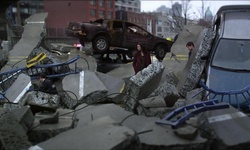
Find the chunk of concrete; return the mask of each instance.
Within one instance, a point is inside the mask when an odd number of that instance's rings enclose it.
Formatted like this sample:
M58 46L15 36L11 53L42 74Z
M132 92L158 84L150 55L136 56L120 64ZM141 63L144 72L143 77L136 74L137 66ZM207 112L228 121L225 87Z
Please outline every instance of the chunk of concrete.
M140 142L138 136L135 131L132 130L124 126L119 125L118 122L114 121L111 117L107 116L95 120L89 123L84 126L78 127L60 134L55 137L50 139L50 140L40 143L36 146L38 146L43 149L107 149L120 150L135 149L139 149L140 147Z
M137 109L138 115L144 115L148 117L157 117L162 118L168 113L169 113L175 109L171 107L164 107L152 108L148 108L138 107Z
M123 108L113 104L109 104L91 105L86 105L82 104L75 109L80 110L76 112L77 119L79 118L78 124L76 128L84 126L93 121L108 115L120 124L136 131L139 135L140 140L142 145L142 149L159 149L168 148L170 149L176 146L177 147L194 149L205 149L207 140L200 137L199 133L193 141L187 140L179 137L175 135L174 130L169 126L159 125L154 122L160 118L156 117L147 117L139 115L136 115L128 111L125 111Z
M190 118L189 120L187 120L185 124L181 126L174 130L174 133L178 136L185 139L190 140L194 140L195 138L198 134L197 119L196 117L194 117Z
M122 98L127 106L126 109L131 111L135 111L136 107L138 107L137 104L138 104L137 101L143 99L147 97L158 87L164 68L164 67L161 62L157 61L155 61L146 68L139 72L134 76L132 76L129 80L125 81L125 86L123 91L122 92Z
M25 20L26 24L24 26L24 30L22 34L22 37L9 53L9 58L8 62L1 70L1 72L4 72L9 70L13 68L13 67L18 68L25 67L26 65L26 61L25 61L34 48L39 47L43 38L46 36L45 22L46 17L47 19L48 13L38 13L31 16ZM19 57L22 56L24 57Z
M99 72L96 72L97 77L102 81L107 88L108 92L109 93L107 93L110 98L114 98L115 97L120 93L122 89L124 84L125 84L124 80L122 80L122 79L111 76L110 75Z
M24 100L26 104L36 104L45 106L54 107L58 108L59 106L60 100L60 96L56 94L51 94L39 91L30 91L32 92L28 92L25 96L24 98L23 96L23 102Z
M207 56L211 48L212 42L215 36L215 32L212 31L212 29L205 28L201 34L200 38L202 38L201 45L200 43L196 53L192 54L191 58L188 61L185 67L181 79L180 77L180 81L177 86L179 93L181 96L186 97L187 92L188 92L194 89L197 85L199 81L203 71L206 61L201 60L200 58L203 56Z
M165 125L166 126L162 125L155 124L155 121L159 119L156 117L151 117L139 116L135 115L128 118L124 121L123 120L123 125L135 130L139 135L140 140L142 144L142 149L175 149L172 147L177 147L180 149L205 149L207 146L207 140L203 138L199 135L197 135L193 141L188 140L181 138L175 134L173 129L169 126Z
M20 125L22 125L22 126L26 132L32 127L34 120L35 119L29 106L24 106L18 109L12 110L10 111L17 119Z
M108 91L106 87L103 83L97 76L94 72L86 70L85 71L81 71L80 73L66 76L62 81L63 90L65 91L65 96L62 101L68 108L72 108L82 103L86 103L91 104L100 102L105 101L105 97L107 96ZM69 91L71 92L66 92Z
M156 89L155 90L154 92L150 94L150 98L152 96L158 96L156 95L163 97L165 101L167 107L171 107L174 106L175 103L178 99L180 97L178 93L177 88L173 85L167 82L167 81L162 84Z
M67 60L69 60L79 55L81 57L74 63L72 63L68 66L73 70L77 69L76 68L76 66L78 70L87 70L91 71L96 72L97 68L97 64L96 60L93 56L87 55L81 51L74 49L72 50L71 50Z
M197 89L191 90L189 93L188 91L186 96L187 104L191 104L197 102L201 102L203 98L203 97L202 93L197 95L197 93L198 93L202 90L204 89L199 88L195 88ZM198 96L195 96L196 95Z
M26 93L29 89L32 84L31 85L31 80L29 76L25 74L21 73L23 74L18 75L18 76L14 83L10 86L6 92L5 97L11 102L15 103L19 103L19 102L21 99Z
M175 86L177 86L177 85L179 81L179 80L175 73L171 71L172 72L169 72L166 76L166 82L171 84Z
M76 126L76 120L74 111L67 109L57 109L57 111L56 113L50 112L44 112L36 113L34 123L28 134L29 141L35 144L45 141L61 133L71 129ZM52 118L56 116L54 115L58 115L58 123L53 122L53 123L46 122L40 123L40 120L45 120L52 117Z
M249 116L240 111L231 106L227 109L222 109L207 111L203 113L202 114L198 119L199 121L199 128L202 128L204 132L204 135L208 135L207 139L213 139L212 143L211 144L211 149L248 149L250 145L250 126L249 128L250 121Z
M160 96L152 96L154 97L150 97L140 100L139 102L143 107L148 108L153 108L166 107L166 104L164 98Z
M82 104L77 107L76 108L76 116L78 119L77 127L83 126L92 121L105 116L109 116L115 120L119 122L122 122L123 119L131 115L133 115L134 114L128 111L123 111L125 110L121 107L117 105L113 104L106 104L92 105Z
M0 108L0 149L12 150L17 149L28 149L31 145L26 134L26 132L22 126L23 125L20 125L16 117L10 112L9 111L2 108Z
M70 45L63 43L52 43L51 45L51 49L53 49L63 53L67 53L70 52L71 49L76 47L72 46L74 45Z

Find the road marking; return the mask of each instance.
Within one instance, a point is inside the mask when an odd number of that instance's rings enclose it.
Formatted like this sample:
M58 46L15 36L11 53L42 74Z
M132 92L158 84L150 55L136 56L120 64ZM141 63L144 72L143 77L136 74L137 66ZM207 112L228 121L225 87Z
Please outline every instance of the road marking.
M120 88L120 93L122 93L124 89L125 85L125 82L122 86L121 90Z
M81 98L84 94L84 71L82 71L80 72L79 83L79 97Z
M13 102L13 103L17 103L21 98L22 96L23 98L23 96L27 91L31 85L31 80L28 84L18 96Z
M229 120L243 117L247 117L248 116L241 112L235 112L237 113L227 114L221 115L210 117L208 119L209 123L219 122Z

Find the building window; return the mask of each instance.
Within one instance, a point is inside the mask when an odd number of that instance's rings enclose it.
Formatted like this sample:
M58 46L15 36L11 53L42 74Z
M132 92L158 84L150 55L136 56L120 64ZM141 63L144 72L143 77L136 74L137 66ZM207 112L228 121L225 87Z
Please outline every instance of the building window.
M99 18L104 18L104 11L99 11Z
M112 12L107 12L107 18L110 19L112 18Z
M30 8L30 14L34 14L37 13L37 9L33 8Z
M108 8L112 8L112 2L109 0L107 0L107 6Z
M97 12L93 9L90 10L90 15L91 17L95 17L96 13Z
M28 8L24 8L20 10L22 14L23 13L28 14Z
M99 6L103 7L104 5L104 1L103 0L99 0Z
M157 27L157 32L162 32L162 27Z
M12 7L12 12L15 13L17 12L17 8L16 7Z
M90 0L90 4L93 5L95 5L95 0Z
M168 32L168 28L166 26L164 29L164 32Z
M157 26L158 25L162 26L162 20L158 20Z

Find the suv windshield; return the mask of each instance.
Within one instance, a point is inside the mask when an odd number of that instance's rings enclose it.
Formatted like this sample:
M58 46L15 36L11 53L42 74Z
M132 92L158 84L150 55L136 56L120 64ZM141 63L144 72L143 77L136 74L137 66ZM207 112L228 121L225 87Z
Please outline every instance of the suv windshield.
M238 70L250 70L250 40L232 39L220 39L219 43L218 44L213 57L212 64L213 66L220 67L225 69Z

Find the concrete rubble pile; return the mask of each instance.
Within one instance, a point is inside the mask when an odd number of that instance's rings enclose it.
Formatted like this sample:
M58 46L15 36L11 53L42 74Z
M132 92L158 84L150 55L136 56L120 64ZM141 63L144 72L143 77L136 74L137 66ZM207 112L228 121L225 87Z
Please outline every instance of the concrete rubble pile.
M187 76L181 80L178 85L179 89L178 89L181 96L186 97L187 92L188 92L195 88L197 85L202 74L206 61L204 61L200 58L203 56L207 56L211 47L212 42L215 36L215 33L211 30L213 29L205 29L204 28L203 33L200 34L204 36L200 37L201 40L202 38L201 44L200 42L199 47L195 55L193 55L191 56L195 58L190 58L194 60L189 62L188 61L186 68L188 70L186 74L183 74L183 76Z
M186 77L179 78L172 72L167 74L163 74L166 66L163 66L162 62L154 61L146 68L137 74L124 78L116 77L101 73L96 71L96 67L90 68L80 64L81 72L65 76L59 80L55 81L59 92L58 94L50 94L30 89L36 83L30 79L30 77L21 73L7 91L5 95L6 102L0 110L1 117L0 132L0 149L28 149L32 150L43 149L119 149L166 149L177 150L184 149L188 150L215 149L227 149L246 148L249 144L250 134L246 134L249 130L246 131L234 129L235 131L226 135L220 131L230 122L241 120L248 124L249 121L246 115L231 107L225 111L225 109L202 113L191 118L179 127L175 129L168 125L160 125L155 122L160 120L167 114L177 108L190 104L201 101L201 95L194 98L191 97L200 90L195 88L204 66L204 62L200 62L200 57L207 53L214 35L208 28L202 33L204 37L196 54L192 62L190 61L187 65L192 68L185 73ZM236 117L231 120L224 120L216 121L215 117L219 115L227 115L227 113L233 113ZM58 62L67 60L76 55L73 54L66 58L56 57L48 57L49 60ZM47 51L40 47L33 47L33 53L40 51ZM238 138L232 141L231 135L237 137L245 132L244 138ZM163 75L168 76L165 81L161 81ZM85 59L90 59L88 55ZM220 127L219 124L225 124Z

